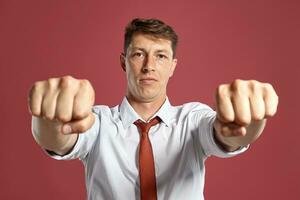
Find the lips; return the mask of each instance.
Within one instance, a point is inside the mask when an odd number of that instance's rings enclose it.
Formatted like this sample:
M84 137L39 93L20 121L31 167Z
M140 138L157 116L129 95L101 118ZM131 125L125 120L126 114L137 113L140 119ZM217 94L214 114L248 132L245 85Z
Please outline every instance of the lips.
M140 79L140 81L158 81L156 79L152 78L142 78L144 79Z
M144 77L139 79L141 80L139 81L157 81L157 79L153 77Z
M146 77L144 78L140 78L139 80L141 83L150 84L157 81L158 80L152 77Z

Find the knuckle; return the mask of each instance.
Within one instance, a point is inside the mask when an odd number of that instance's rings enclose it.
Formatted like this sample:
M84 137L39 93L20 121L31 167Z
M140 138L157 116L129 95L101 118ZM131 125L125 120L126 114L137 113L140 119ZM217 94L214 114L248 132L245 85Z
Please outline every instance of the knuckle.
M264 83L263 87L265 92L270 94L272 95L272 99L273 98L277 101L279 101L279 98L273 86L269 83Z
M90 92L88 93L92 96L94 96L95 92L90 82L91 81L89 81L85 79L82 80L81 79L79 84L80 88L86 90Z
M268 90L273 90L273 86L269 83L264 83L264 88Z
M259 82L255 80L250 80L248 86L251 92L254 93L258 93L259 92L261 87L260 86Z
M60 86L62 89L66 89L72 86L74 81L74 78L71 76L65 76L61 78L60 82Z
M64 114L60 114L56 116L56 120L57 119L60 121L65 123L66 122L72 121L71 120L71 116Z
M273 108L271 108L266 111L265 116L268 117L272 117L276 114L277 110L277 107Z
M234 80L231 84L231 89L234 91L239 91L243 85L244 81L240 79L238 79Z
M45 82L46 81L38 81L34 83L33 87L36 88L40 88Z
M43 104L42 103L41 113L41 117L42 117L46 119L51 120L52 118L51 113L48 108L47 105Z
M250 117L249 117L245 115L241 115L241 116L236 117L235 121L239 124L243 125L247 125L250 124L251 120Z
M46 119L49 120L53 120L54 119L54 115L50 113L46 113L42 116Z
M63 76L62 79L68 79L73 80L75 78L70 75L65 75L67 76Z
M38 116L36 117L40 116L40 112L37 108L31 107L30 106L30 111L33 116Z
M259 81L255 80L252 79L252 80L247 81L250 83L248 84L255 85L260 85L261 83Z
M85 124L84 123L80 123L78 124L77 124L76 128L78 132L85 132L86 130L87 129Z
M219 97L226 95L227 95L227 84L222 84L218 86L216 91L218 92L216 92Z
M275 114L275 112L272 112L270 111L266 113L266 117L273 117Z
M224 121L231 122L235 121L234 120L234 115L227 115L223 117L224 119Z
M44 84L44 82L42 81L39 81L35 82L32 86L30 90L30 96L31 96L35 93L39 91L40 91Z
M75 110L73 114L73 118L78 119L82 119L88 114L84 111L80 110Z
M264 118L264 114L262 113L261 113L255 112L257 113L253 113L252 118L253 120L258 121L262 120Z
M234 115L231 113L225 113L221 111L219 111L218 116L220 119L222 121L227 123L235 121L234 120Z
M274 94L274 96L278 96L277 95L274 88L273 87L270 83L264 83L263 86L265 92L267 93Z
M57 86L57 79L55 78L49 78L47 82L48 83L48 87L51 89L55 89Z
M91 85L89 81L85 79L81 79L83 80L80 80L80 86L83 87L89 87Z

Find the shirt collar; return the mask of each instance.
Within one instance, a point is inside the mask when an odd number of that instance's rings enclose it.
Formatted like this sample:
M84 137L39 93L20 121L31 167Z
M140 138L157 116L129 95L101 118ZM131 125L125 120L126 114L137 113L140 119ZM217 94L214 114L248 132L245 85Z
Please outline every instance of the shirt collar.
M121 120L123 125L124 129L126 129L137 120L139 119L143 120L142 119L135 111L129 103L126 97L124 97L119 109L120 113ZM162 121L164 123L168 126L170 126L171 122L170 115L170 111L171 105L169 101L168 96L165 101L159 110L154 115L152 118L158 116Z

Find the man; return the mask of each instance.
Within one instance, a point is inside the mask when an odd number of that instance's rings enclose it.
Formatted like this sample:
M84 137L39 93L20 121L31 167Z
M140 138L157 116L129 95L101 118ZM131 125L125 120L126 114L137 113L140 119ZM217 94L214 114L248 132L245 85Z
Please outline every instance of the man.
M51 78L45 81L36 82L31 89L29 105L33 118L32 125L33 135L38 144L51 156L56 159L65 160L78 158L82 160L85 167L88 199L159 199L164 200L203 199L204 175L204 162L208 156L230 157L246 150L248 145L257 139L262 132L266 123L266 118L272 116L276 113L278 98L273 88L270 84L252 80L248 81L236 80L229 84L224 84L219 86L216 93L216 112L205 105L200 103L189 103L179 106L172 106L167 97L167 84L176 67L177 60L175 56L177 40L177 36L171 27L156 19L134 19L128 25L125 33L124 52L120 56L121 66L127 78L127 92L121 104L112 108L105 106L94 106L94 91L89 81L76 79L70 76L59 78Z

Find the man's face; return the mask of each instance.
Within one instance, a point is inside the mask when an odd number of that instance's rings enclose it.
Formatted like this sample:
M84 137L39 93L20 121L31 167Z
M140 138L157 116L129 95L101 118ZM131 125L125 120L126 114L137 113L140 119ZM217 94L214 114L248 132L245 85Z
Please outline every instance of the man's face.
M133 100L143 102L152 102L152 101L165 99L166 93L166 89L169 78L172 76L176 66L177 60L173 58L173 54L171 46L171 41L164 39L158 38L154 38L153 36L142 34L135 34L132 39L132 41L127 50L126 55L121 54L121 63L122 67L126 73L128 83L127 87L127 97Z

